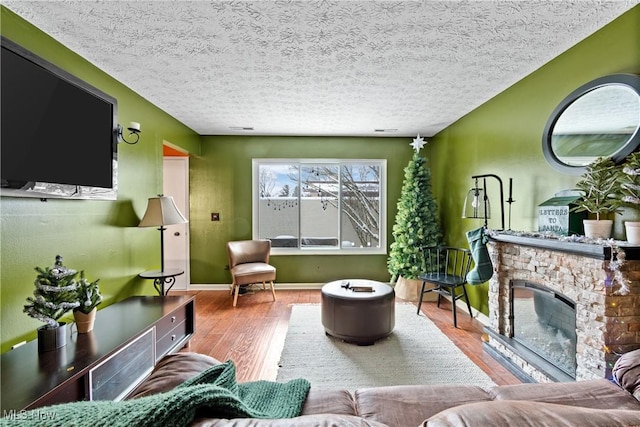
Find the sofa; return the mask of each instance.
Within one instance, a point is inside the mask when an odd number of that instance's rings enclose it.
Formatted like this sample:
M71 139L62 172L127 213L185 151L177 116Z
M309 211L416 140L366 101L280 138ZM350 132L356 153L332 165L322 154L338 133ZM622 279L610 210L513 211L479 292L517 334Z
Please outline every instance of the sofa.
M619 426L640 426L640 349L621 355L613 369L613 380L599 379L566 383L527 383L515 385L497 386L487 389L472 385L441 384L437 385L402 385L359 389L352 391L344 389L314 389L312 383L299 416L286 419L216 418L209 414L198 414L190 425L205 427L223 426L244 427L289 426L293 427L330 426L350 427L379 426L421 426L428 427L451 426L592 426L596 427ZM150 376L130 395L129 400L168 391L220 362L206 355L188 352L181 352L167 356L159 362Z

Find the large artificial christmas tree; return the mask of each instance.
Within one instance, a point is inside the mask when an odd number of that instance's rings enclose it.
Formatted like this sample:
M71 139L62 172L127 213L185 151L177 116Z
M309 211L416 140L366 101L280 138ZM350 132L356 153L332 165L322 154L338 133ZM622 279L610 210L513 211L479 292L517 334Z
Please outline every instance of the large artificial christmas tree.
M404 180L401 195L397 204L396 221L392 230L394 241L390 246L390 252L387 263L389 272L392 276L391 282L395 283L400 276L405 279L415 279L425 271L425 263L421 248L427 246L436 246L444 243L438 213L438 207L431 191L431 178L430 169L425 166L426 159L419 154L420 150L425 144L424 140L418 135L411 144L415 151L412 158L404 171Z

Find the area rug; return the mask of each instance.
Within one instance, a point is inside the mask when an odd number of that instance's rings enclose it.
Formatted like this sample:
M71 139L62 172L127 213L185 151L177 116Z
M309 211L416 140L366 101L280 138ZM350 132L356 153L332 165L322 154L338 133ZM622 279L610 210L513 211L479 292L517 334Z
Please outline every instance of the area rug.
M325 388L342 387L353 391L357 388L396 385L427 384L472 384L487 388L496 384L439 330L435 324L422 314L418 316L414 304L396 303L395 312L395 328L390 336L377 341L372 346L358 346L327 335L321 323L321 306L317 304L294 305L279 364L277 381L286 381L297 378L309 379L313 388Z

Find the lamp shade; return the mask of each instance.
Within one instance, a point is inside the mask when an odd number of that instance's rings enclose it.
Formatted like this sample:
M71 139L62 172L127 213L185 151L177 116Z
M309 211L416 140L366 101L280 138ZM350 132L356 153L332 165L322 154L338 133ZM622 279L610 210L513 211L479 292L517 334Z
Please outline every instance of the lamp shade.
M486 197L484 189L476 187L470 189L466 196L463 208L462 218L491 218L490 211L490 206L489 199Z
M170 196L159 195L158 197L153 197L148 199L148 203L146 211L138 227L151 227L187 223L188 221L182 214L177 207L172 197Z

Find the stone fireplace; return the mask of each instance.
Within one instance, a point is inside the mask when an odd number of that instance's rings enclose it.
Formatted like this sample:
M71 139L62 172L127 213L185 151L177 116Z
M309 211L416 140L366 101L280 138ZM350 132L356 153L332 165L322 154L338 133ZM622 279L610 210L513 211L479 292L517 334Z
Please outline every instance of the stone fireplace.
M489 284L489 324L485 329L487 336L484 349L524 381L543 382L582 380L608 377L618 355L640 347L640 247L622 247L615 250L608 246L505 234L494 234L487 246L495 269Z

